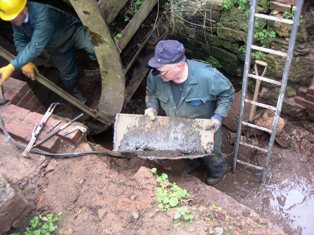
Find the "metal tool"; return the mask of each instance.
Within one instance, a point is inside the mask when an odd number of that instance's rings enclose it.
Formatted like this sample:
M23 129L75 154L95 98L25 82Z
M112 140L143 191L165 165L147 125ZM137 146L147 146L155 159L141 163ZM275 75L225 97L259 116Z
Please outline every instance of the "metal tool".
M60 121L59 121L50 128L47 132L48 134L50 132L58 126L62 121L61 119Z
M82 112L81 114L77 116L63 125L57 130L56 130L50 134L40 141L33 145L33 147L39 146L40 145L45 142L58 133L63 130L71 124L80 118L84 115Z
M0 105L1 105L5 104L8 100L4 97L3 86L0 86Z
M66 136L78 130L84 133L88 130L84 127L78 125L73 128L65 132L64 131L64 136Z
M31 138L27 146L22 155L25 157L27 157L29 152L32 148L38 136L49 118L53 112L57 105L61 104L59 103L52 103L49 107L48 109L42 118L39 124L36 124L32 132Z

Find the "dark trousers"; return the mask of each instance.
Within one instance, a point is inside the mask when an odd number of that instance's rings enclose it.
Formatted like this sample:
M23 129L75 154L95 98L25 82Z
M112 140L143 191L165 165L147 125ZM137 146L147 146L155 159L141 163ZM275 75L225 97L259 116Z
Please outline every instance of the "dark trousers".
M211 177L217 178L222 175L226 171L227 165L227 163L221 150L222 136L221 128L219 128L219 129L214 135L214 143L213 154L202 158L201 159L189 160L189 165L192 167L198 165L199 165L202 161L205 166L207 171L208 176Z

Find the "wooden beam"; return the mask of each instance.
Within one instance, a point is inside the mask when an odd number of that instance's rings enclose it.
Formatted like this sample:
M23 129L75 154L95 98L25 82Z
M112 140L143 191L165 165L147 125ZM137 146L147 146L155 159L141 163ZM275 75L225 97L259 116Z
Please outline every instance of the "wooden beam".
M121 33L122 36L120 40L117 41L117 45L120 51L122 51L126 46L132 38L143 22L156 4L158 0L145 0L142 5L141 7L131 20L124 30Z

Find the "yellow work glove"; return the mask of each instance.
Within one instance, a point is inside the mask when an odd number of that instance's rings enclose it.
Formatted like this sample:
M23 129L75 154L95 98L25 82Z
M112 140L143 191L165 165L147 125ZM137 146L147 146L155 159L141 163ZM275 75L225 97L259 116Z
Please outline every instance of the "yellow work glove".
M0 86L2 86L7 79L10 78L10 77L15 70L14 66L11 64L8 65L1 68L0 69Z
M37 69L36 65L31 62L28 63L22 67L22 70L23 74L29 78L34 81L35 79L35 74L38 73L38 69Z

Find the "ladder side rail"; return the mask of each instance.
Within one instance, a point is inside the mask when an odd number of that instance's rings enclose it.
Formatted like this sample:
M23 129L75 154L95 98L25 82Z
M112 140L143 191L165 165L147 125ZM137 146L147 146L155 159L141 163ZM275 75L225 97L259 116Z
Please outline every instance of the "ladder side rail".
M298 0L297 3L294 19L294 21L290 37L288 51L286 59L285 64L282 80L282 84L281 86L277 104L277 108L275 114L273 123L272 132L269 143L267 156L264 162L264 168L262 176L262 182L265 182L266 176L267 176L268 166L272 154L272 150L276 134L278 124L279 116L280 115L283 102L285 94L285 91L287 84L290 68L292 60L295 43L296 40L299 23L300 16L302 10L303 0Z
M248 35L246 45L246 53L244 69L243 73L243 77L242 92L240 106L240 111L238 123L237 137L234 154L233 165L233 172L235 172L237 160L237 157L239 149L239 145L241 137L242 127L242 122L244 110L244 101L246 93L248 81L248 76L250 68L251 56L251 46L253 42L253 38L255 15L257 0L252 0L250 6L250 12L248 28Z

